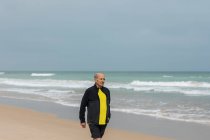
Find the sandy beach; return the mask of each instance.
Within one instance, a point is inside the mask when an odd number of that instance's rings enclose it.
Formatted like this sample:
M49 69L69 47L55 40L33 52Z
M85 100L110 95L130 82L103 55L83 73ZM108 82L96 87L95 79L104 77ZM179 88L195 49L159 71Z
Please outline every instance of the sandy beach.
M59 118L51 114L41 112L37 112L33 110L22 108L0 104L0 139L7 140L15 140L13 139L20 140L24 139L27 140L44 140L48 139L53 140L68 140L72 139L77 140L91 139L88 128L84 129L81 128L78 122ZM122 140L141 140L139 139L146 140L166 140L166 138L136 133L120 130L108 128L104 137L103 140L111 140L115 139Z
M83 140L87 139L91 140L89 130L90 128L82 129L79 124L78 114L79 108L75 107L64 106L50 102L46 102L29 100L17 99L5 97L0 97L0 119L1 123L0 130L0 139L5 140L23 139L30 140L40 140L45 139L64 140L66 139ZM173 121L145 116L139 115L135 115L123 113L112 111L112 117L108 126L103 140L111 140L115 139L126 140L134 139L135 140L154 140L165 139L188 140L209 139L210 135L210 127L207 125L203 125L194 123L190 123L178 121Z

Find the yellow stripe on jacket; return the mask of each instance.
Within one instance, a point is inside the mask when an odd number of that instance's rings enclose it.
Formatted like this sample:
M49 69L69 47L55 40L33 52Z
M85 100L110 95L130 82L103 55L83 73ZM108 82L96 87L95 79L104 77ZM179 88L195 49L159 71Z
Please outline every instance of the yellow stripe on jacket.
M98 94L100 102L100 108L99 121L99 125L105 125L106 123L107 108L107 101L105 93L102 92L101 89L99 89Z

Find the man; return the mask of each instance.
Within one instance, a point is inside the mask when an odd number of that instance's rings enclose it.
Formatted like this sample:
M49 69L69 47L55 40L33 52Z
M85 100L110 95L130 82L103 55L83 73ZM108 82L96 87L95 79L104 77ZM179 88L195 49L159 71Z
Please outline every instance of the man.
M107 124L109 121L111 116L110 111L110 92L108 88L104 87L105 79L105 75L102 73L96 73L94 76L95 84L91 87L86 90L84 94L81 102L79 116L82 128L86 128L85 114L86 108L87 106L87 123L88 123L93 140L101 140L102 137L105 131Z

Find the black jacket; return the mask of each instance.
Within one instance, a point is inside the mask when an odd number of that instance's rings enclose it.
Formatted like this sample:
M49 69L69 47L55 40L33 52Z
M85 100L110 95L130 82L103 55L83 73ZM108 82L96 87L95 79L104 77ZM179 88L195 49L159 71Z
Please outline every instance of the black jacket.
M83 96L80 107L79 116L80 122L83 123L85 122L85 116L86 106L88 111L87 118L87 122L90 123L99 124L99 119L100 107L100 103L98 95L98 92L99 88L95 85L86 90ZM108 123L111 116L110 109L110 92L108 88L104 87L101 88L101 89L104 94L105 92L107 99L107 112L106 123Z

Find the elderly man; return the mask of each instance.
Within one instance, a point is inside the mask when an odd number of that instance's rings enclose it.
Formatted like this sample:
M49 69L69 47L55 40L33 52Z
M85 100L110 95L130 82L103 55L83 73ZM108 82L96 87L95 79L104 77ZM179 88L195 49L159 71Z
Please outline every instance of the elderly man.
M109 121L111 116L110 111L110 92L108 88L104 87L105 79L105 75L102 73L96 73L94 76L95 84L91 87L86 90L84 94L81 102L79 116L82 128L85 128L86 126L85 116L86 106L87 108L87 123L88 123L93 140L101 140L101 139L104 134L107 124Z

